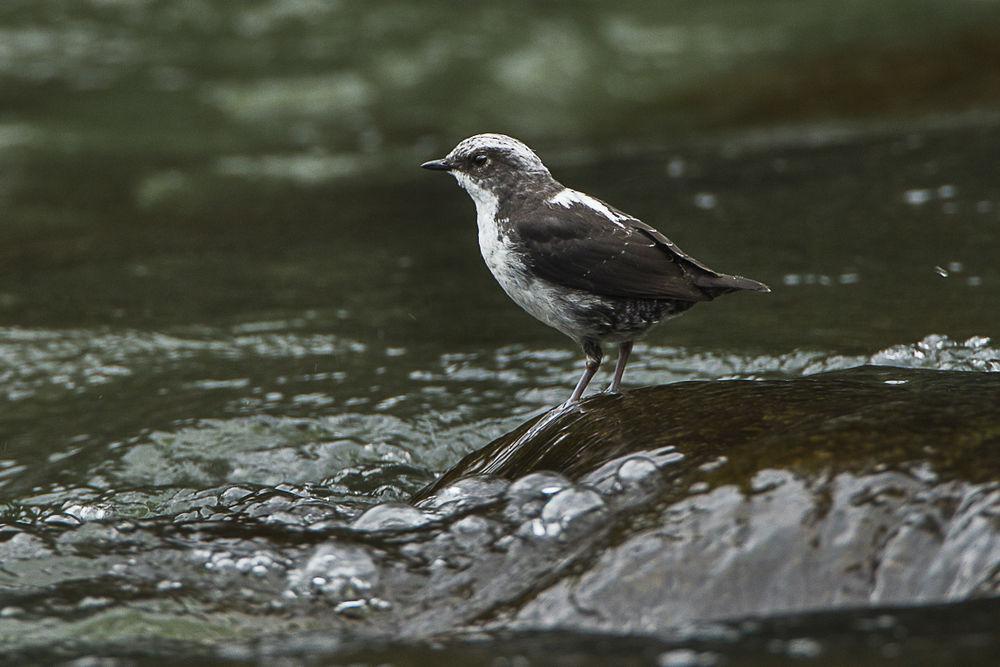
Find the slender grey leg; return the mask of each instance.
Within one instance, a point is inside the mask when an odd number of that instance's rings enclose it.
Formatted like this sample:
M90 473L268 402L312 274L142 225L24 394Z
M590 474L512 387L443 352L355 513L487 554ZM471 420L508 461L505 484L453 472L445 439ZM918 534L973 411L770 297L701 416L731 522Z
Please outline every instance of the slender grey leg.
M632 341L620 343L618 357L612 381L607 390L608 393L619 393L622 379L633 345Z
M567 404L572 404L579 401L587 387L599 368L603 355L603 351L598 343L594 341L584 340L583 347L586 357L586 366L584 372Z

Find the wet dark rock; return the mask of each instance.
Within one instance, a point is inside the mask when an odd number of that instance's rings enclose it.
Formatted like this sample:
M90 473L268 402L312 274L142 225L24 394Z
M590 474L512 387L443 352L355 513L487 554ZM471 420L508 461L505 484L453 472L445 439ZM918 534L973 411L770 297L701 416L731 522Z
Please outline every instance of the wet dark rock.
M510 526L511 537L499 540L503 555L484 553L469 567L471 599L507 610L501 627L652 633L690 621L830 607L951 601L998 594L1000 539L995 522L1000 503L1000 381L992 375L867 367L787 381L694 382L636 390L620 396L598 396L568 410L560 409L534 419L469 456L418 495L431 504L436 493L450 494L470 474L513 479L500 514ZM512 571L501 594L492 580Z
M712 484L735 483L746 490L761 468L786 468L809 476L831 471L865 472L881 468L906 469L912 474L924 465L945 479L957 477L971 481L995 480L1000 469L1000 382L994 375L877 367L866 367L789 380L688 382L638 389L617 396L597 395L567 409L559 408L532 419L461 460L434 483L415 495L419 500L466 476L487 475L512 479L537 471L556 471L574 480L625 454L665 450L685 459L684 465L672 467L678 489L702 479ZM726 458L726 464L704 474L720 456Z

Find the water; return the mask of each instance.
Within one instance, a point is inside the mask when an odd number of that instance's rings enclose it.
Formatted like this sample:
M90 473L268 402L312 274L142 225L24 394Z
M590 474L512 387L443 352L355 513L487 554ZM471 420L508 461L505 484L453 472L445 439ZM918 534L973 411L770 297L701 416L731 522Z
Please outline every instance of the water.
M654 627L582 622L558 590L612 547L597 527L619 525L623 544L661 520L663 485L697 453L660 452L615 468L619 486L604 488L597 468L540 479L523 471L458 487L418 510L402 505L456 462L566 398L580 372L580 352L509 303L478 257L472 203L451 181L416 169L472 132L505 130L535 145L559 179L645 219L710 266L767 282L774 293L730 296L695 308L638 345L626 386L720 379L793 380L867 364L968 373L948 382L957 396L974 395L984 373L999 371L1000 187L993 176L1000 140L994 39L1000 16L988 3L841 3L835 14L821 2L699 5L587 5L571 13L532 4L464 10L433 3L354 4L272 0L249 3L8 2L0 12L0 645L5 659L36 661L104 654L154 661L168 655L250 662L274 655L365 661L479 660L489 655L605 655L642 664L755 664L780 655L834 665L842 654L969 662L995 644L997 533L982 522L996 507L996 432L982 424L974 470L933 454L888 449L901 412L853 414L861 431L883 432L871 460L908 461L903 480L841 467L835 454L805 477L826 466L844 489L873 484L907 491L880 520L887 530L922 513L921 492L962 510L927 520L955 528L940 563L976 558L969 586L898 599L872 592L823 600L821 610L743 622L751 607L698 608ZM720 526L733 514L775 511L740 499L736 489L797 488L793 462L766 449L741 483L720 473L709 493ZM524 525L528 547L498 559L490 547ZM669 499L685 531L695 525L681 510L707 491L699 487ZM928 548L918 531L877 554ZM627 643L580 633L627 631L644 637ZM789 437L824 437L807 422ZM883 380L867 378L857 391L879 391ZM780 499L822 504L804 491Z

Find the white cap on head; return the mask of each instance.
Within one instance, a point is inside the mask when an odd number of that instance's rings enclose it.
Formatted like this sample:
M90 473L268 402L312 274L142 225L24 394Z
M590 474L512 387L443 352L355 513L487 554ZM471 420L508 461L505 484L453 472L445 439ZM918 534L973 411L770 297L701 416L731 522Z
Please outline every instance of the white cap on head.
M500 152L515 166L526 171L540 171L548 173L548 170L534 151L521 141L507 135L492 133L485 133L472 136L463 140L451 151L446 159L452 159L473 154L478 151L489 150Z

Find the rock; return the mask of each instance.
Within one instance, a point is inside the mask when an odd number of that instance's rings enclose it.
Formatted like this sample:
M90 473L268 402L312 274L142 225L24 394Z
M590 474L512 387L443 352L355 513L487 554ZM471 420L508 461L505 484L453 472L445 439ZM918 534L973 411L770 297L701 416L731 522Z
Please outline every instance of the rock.
M613 396L597 395L567 409L559 408L533 419L467 456L414 498L420 500L463 477L485 475L513 479L538 471L555 471L574 480L623 455L672 447L686 458L685 477L699 476L697 468L725 456L727 463L707 476L709 483L733 482L746 489L761 468L787 469L812 476L825 470L861 472L884 468L906 469L912 474L923 465L946 479L958 476L973 482L995 479L1000 470L1000 382L994 374L946 372L870 366L788 380L687 382L639 389Z
M448 623L488 616L501 607L511 617L499 627L517 630L561 629L654 635L679 624L803 610L948 602L998 594L1000 535L994 521L1000 506L1000 382L995 375L868 367L785 381L691 382L591 398L576 407L541 415L462 460L420 495L425 498L471 474L518 480L509 487L505 505L489 515L515 523L500 548L475 555L463 572L464 610L443 620ZM550 500L519 492L543 482L553 488ZM573 518L583 530L562 531L556 516Z

